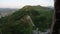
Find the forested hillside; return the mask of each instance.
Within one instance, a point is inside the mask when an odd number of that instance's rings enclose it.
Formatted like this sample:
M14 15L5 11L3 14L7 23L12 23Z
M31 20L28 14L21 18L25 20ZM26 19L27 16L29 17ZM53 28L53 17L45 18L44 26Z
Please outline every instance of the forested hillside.
M39 28L39 31L44 31L45 29L49 29L51 25L52 22L53 13L54 13L53 9L47 8L47 7L42 7L42 6L25 6L22 8L13 13L12 15L7 16L0 18L0 33L2 33L2 34L32 34L32 30L35 30L36 28ZM31 23L30 21L32 21ZM33 26L34 23L34 26ZM28 17L28 16L30 16ZM28 17L28 18L27 17ZM30 17L30 18L29 17ZM30 20L29 20L30 19Z

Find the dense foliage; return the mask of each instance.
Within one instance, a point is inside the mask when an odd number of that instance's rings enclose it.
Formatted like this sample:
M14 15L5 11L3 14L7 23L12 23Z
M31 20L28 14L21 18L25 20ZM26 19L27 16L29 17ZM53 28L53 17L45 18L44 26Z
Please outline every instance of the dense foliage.
M36 28L39 28L40 31L42 31L46 29L49 29L51 25L52 21L53 14L53 10L49 8L45 7L37 6L24 6L24 7L15 12L11 15L0 18L0 33L5 34L31 34L32 30L34 29L32 25L31 26L30 22L28 22L25 20L24 19L26 15L29 15L30 16L32 20L35 25Z

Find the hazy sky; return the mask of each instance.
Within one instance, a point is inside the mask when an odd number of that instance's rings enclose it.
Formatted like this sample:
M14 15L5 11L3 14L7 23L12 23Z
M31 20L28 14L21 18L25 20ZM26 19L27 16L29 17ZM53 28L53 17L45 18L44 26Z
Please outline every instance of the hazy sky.
M26 5L35 5L48 6L53 6L54 4L53 0L0 0L0 8L20 8Z

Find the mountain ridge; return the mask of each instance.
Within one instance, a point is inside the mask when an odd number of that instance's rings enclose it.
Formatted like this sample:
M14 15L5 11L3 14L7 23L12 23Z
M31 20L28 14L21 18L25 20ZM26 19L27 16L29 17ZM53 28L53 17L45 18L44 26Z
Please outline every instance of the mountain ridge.
M9 34L10 32L11 34L31 34L32 33L32 30L36 30L37 27L39 31L43 31L50 28L52 22L52 17L54 12L53 9L50 9L45 7L41 7L41 6L24 6L23 8L19 9L10 15L0 18L0 23L1 25L0 26L1 26L1 30L2 30L1 32L3 32L4 34ZM28 18L31 17L32 23L34 23L35 27L31 25L31 22L29 22L29 20L26 20L28 14L29 16ZM6 33L5 32L6 32Z

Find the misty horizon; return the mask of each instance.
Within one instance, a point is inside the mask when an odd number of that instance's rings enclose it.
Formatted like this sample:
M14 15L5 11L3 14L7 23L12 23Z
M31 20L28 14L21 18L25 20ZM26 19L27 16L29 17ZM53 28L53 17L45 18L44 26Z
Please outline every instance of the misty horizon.
M54 7L54 1L52 0L0 0L0 8L22 8L22 7L27 5L36 6L38 5L48 7L49 6Z

